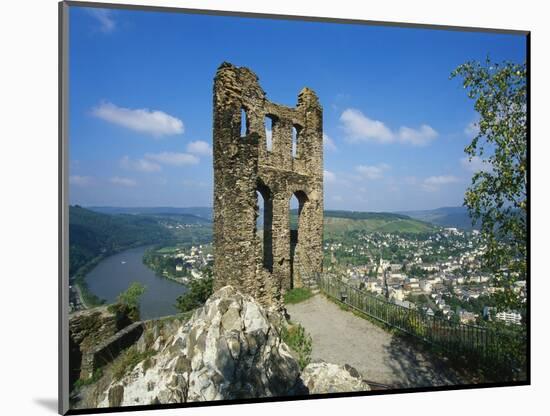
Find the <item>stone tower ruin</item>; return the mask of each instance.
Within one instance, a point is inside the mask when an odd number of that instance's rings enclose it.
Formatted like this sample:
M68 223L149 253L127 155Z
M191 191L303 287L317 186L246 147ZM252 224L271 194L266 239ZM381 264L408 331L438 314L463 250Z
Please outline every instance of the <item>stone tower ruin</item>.
M218 69L214 82L213 146L214 158L214 289L231 285L252 296L266 306L283 307L283 294L290 288L315 284L310 277L322 271L323 242L323 152L322 109L316 94L306 87L299 93L297 107L288 107L270 102L259 84L258 78L251 70L224 62ZM290 200L294 194L299 202L297 232L290 230ZM259 199L263 199L263 213L259 212ZM257 226L259 215L264 224Z

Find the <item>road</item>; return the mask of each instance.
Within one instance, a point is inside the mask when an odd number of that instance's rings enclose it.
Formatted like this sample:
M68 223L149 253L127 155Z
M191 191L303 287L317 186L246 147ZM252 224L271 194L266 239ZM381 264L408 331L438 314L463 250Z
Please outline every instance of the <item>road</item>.
M77 284L73 283L72 286L72 287L74 290L80 303L81 307L80 309L88 309L89 307L86 303L83 296L80 288Z

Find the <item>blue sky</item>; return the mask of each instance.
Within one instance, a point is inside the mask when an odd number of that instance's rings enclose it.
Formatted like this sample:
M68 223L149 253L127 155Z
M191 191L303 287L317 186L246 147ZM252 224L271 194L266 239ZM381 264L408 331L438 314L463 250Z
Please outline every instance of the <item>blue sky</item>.
M475 132L476 113L458 79L449 80L449 73L461 63L472 59L523 62L525 58L525 37L516 35L456 32L451 31L214 16L70 7L70 203L83 205L142 206L212 206L212 83L217 67L224 61L252 68L271 101L291 106L296 104L298 92L306 85L316 91L324 108L325 154L325 208L370 211L400 211L461 205L473 171L484 167L481 161L466 162L464 150Z

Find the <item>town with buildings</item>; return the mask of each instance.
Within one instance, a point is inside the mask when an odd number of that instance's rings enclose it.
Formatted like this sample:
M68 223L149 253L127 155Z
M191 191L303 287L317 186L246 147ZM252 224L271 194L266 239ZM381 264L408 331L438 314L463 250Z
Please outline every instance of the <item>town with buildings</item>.
M491 272L483 268L482 259L485 249L478 230L466 231L455 228L442 228L436 232L419 234L366 232L355 231L340 239L327 238L324 244L325 262L325 273L339 278L351 286L403 307L420 311L429 316L437 316L465 324L479 324L491 319L512 324L521 324L522 315L515 311L496 311L492 295L500 289L491 284ZM144 262L158 274L186 285L193 279L202 279L214 263L211 244L199 244L149 250L144 256ZM525 280L516 281L516 292L526 301Z
M206 275L208 269L213 265L212 244L199 244L197 245L188 245L149 250L144 255L143 262L161 276L185 284L189 283L192 279L203 279Z
M392 233L356 233L355 238L342 241L325 241L325 270L330 274L340 276L347 284L404 307L421 311L430 316L437 316L467 324L478 324L486 320L498 320L513 324L520 324L522 317L517 311L502 311L497 313L491 296L499 289L492 285L490 272L483 269L481 260L486 248L482 243L478 230L464 231L455 228L444 228L434 233L417 235ZM525 280L516 282L515 291L525 300Z

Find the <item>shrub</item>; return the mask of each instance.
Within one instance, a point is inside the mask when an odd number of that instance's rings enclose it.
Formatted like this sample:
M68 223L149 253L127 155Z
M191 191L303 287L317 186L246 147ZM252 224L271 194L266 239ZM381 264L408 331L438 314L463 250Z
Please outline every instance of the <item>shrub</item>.
M137 282L135 282L130 285L126 291L119 294L117 299L117 303L109 306L109 311L119 314L127 314L129 318L133 321L137 321L140 319L139 302L141 297L145 291L145 286Z
M212 277L208 277L201 279L196 279L191 281L188 287L188 292L178 297L175 306L180 312L187 312L203 305L213 292L213 281Z
M282 340L297 354L300 368L302 370L311 362L312 341L311 336L305 332L305 329L299 324L290 324L287 326L283 326L281 333Z
M75 390L78 390L83 387L86 386L90 385L96 382L103 376L103 372L101 368L96 368L98 369L95 369L91 377L87 379L79 379L75 382L74 387Z

